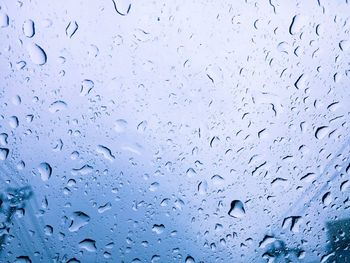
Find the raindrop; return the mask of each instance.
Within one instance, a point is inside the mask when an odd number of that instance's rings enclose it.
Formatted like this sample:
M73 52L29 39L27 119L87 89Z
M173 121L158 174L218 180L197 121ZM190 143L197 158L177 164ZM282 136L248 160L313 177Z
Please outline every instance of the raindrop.
M29 54L30 58L34 64L40 65L44 65L46 63L47 59L47 57L45 51L38 45L34 43L29 43L27 46L27 50Z
M130 0L112 0L114 7L115 10L119 15L124 16L128 14L131 8L131 5Z
M54 102L49 106L49 111L52 113L54 113L64 110L67 106L66 102L62 101L63 100L59 100Z
M89 165L84 165L80 168L72 169L72 174L77 174L86 175L92 172L93 171L93 167Z
M114 129L117 133L122 133L126 130L127 124L128 124L126 120L122 119L119 119L115 122Z
M4 133L1 133L0 136L0 145L6 145L7 143L8 134Z
M15 263L32 263L32 260L27 256L18 256L14 262Z
M324 194L322 198L322 201L323 205L328 206L332 201L332 197L330 192L328 192Z
M8 15L2 12L0 12L0 27L3 28L8 27L9 25L9 19Z
M346 40L343 40L339 42L339 46L342 51L347 51L350 47L350 41Z
M96 245L96 241L92 239L85 239L80 242L79 243L79 248L84 249L89 252L95 252L97 249Z
M276 238L272 236L266 235L263 239L259 244L260 249L261 248L264 248L270 244L271 244L276 241Z
M7 159L9 153L9 149L5 148L0 148L0 161L3 161Z
M156 233L157 234L162 234L164 232L165 228L166 227L162 224L157 225L159 224L157 224L154 224L152 228L152 231Z
M23 32L24 35L29 38L33 37L35 33L35 25L33 21L29 19L25 21L22 28Z
M318 127L315 132L315 137L318 139L322 139L326 136L330 129L328 126L320 126L322 127Z
M191 256L187 256L185 260L185 263L195 263L195 261L193 257Z
M193 168L189 168L186 172L187 177L191 178L195 176L197 174L195 170Z
M292 21L289 28L289 32L292 36L293 35L300 32L305 22L305 18L303 16L299 15L295 15L292 19Z
M107 203L99 207L98 208L98 213L103 213L111 209L112 205L110 202L107 202Z
M112 161L115 159L115 156L113 155L111 150L107 147L102 145L98 145L96 150L97 152L98 153L103 155L107 160Z
M66 28L66 35L70 38L75 34L78 29L79 26L78 25L76 21L73 21L69 22L69 23Z
M82 81L81 86L80 94L84 96L89 94L94 87L94 82L92 80L86 79Z
M46 180L50 179L52 173L52 169L50 165L48 164L49 163L43 162L39 165L38 169L40 176L43 181L48 181Z
M231 202L231 207L228 213L231 217L238 218L243 218L245 215L245 209L243 203L239 200L235 200Z
M12 129L13 127L13 129L18 127L19 125L19 121L17 117L15 116L11 116L9 119L9 124Z
M198 186L198 193L202 195L205 195L207 192L208 185L206 181L203 181L199 183Z
M88 224L90 220L90 217L86 214L85 213L80 211L77 211L73 213L71 224L70 223L69 230L71 232L75 232L82 228L84 226Z

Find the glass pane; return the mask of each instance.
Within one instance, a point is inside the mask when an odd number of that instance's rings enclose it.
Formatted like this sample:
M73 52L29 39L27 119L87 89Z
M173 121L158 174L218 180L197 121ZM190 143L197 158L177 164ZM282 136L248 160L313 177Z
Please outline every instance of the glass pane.
M348 0L330 1L250 1L138 1L122 0L58 1L0 0L0 262L148 262L207 262L350 262L350 205L349 122L350 88L350 5Z

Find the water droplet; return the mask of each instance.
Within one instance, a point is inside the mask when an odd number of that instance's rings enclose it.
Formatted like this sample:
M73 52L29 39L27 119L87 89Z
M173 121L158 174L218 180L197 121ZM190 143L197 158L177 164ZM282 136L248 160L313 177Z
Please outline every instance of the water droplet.
M99 206L98 211L98 213L103 213L111 209L112 208L112 204L109 202L107 202L107 203L101 206Z
M346 50L350 49L350 41L347 40L343 40L339 42L339 46L342 51L348 51Z
M38 45L34 43L29 43L27 46L27 50L29 54L30 58L34 64L40 65L44 65L47 61L47 57L45 51Z
M0 27L3 28L8 27L9 25L9 19L8 15L2 12L0 12Z
M9 119L9 124L12 129L13 127L13 129L18 127L19 125L19 121L17 117L15 116L11 116Z
M83 96L88 95L94 87L94 82L92 80L86 79L82 81L80 93Z
M127 124L128 124L126 120L122 119L119 119L115 122L114 129L117 133L122 133L126 130Z
M207 192L208 185L206 181L203 181L199 183L198 186L198 193L202 195L205 195Z
M69 22L69 23L66 28L66 35L70 38L75 34L79 27L76 21L73 21Z
M152 231L156 233L157 234L162 234L164 232L165 228L166 227L162 224L157 225L159 224L157 224L154 224L152 228Z
M189 168L186 172L187 177L191 178L195 176L197 174L195 170L193 168Z
M266 235L263 239L259 244L260 249L261 248L264 248L270 244L271 244L276 241L276 238L272 236Z
M63 100L59 100L54 102L49 106L49 111L52 113L54 113L64 110L64 109L68 107L67 106L66 102L62 101Z
M45 235L50 236L53 234L53 227L49 225L47 225L44 227L44 231Z
M289 32L292 36L293 35L300 32L305 23L306 18L300 15L295 15L292 19L292 21L289 28Z
M33 21L29 19L25 21L22 28L23 32L24 35L29 38L33 37L35 33L35 25Z
M107 160L112 161L115 159L115 156L113 155L111 150L107 147L102 145L98 145L96 150L97 152L98 153L103 155Z
M340 188L341 192L345 192L350 186L350 181L349 180L345 180L345 181L341 183Z
M6 145L7 143L8 134L4 133L1 133L0 136L0 145Z
M86 175L92 172L93 171L93 167L89 165L85 165L80 168L72 169L72 174L75 174L73 175L77 174Z
M322 127L318 127L315 132L315 137L318 139L322 139L326 136L330 129L328 126L320 126Z
M95 252L97 249L96 245L96 241L92 239L85 239L80 242L79 243L79 248L84 249L89 252Z
M15 263L32 263L32 260L27 256L18 256L14 262Z
M48 163L44 162L39 165L38 169L40 176L43 181L47 181L51 177L52 173L52 169L50 165Z
M0 148L0 161L3 161L7 159L9 153L9 149L5 148Z
M131 8L131 5L130 0L112 0L114 7L115 10L119 15L124 16L128 14Z
M88 224L90 220L90 217L86 214L85 213L80 211L77 211L73 213L71 224L70 223L69 230L71 232L75 232L82 228L84 226Z
M218 175L215 175L211 177L211 182L212 180L213 185L222 185L224 182L224 178L222 176Z
M328 192L324 194L322 198L322 201L323 205L328 206L332 201L332 197L330 192Z
M187 256L185 260L185 263L195 263L195 261L193 257L191 256Z
M294 233L299 233L299 228L302 222L302 217L300 216L292 216L288 217L283 220L282 227L283 228L285 229L286 228L293 232Z
M245 209L243 204L244 203L239 200L235 200L231 202L231 207L228 213L231 217L238 218L243 218L245 215Z

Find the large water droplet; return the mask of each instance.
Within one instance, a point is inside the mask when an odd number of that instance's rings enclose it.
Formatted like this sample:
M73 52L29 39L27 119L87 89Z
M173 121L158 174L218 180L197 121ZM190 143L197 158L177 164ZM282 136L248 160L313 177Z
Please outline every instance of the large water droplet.
M107 160L112 161L115 159L115 156L113 155L111 150L107 147L102 145L98 145L96 150L97 152L98 153L103 155Z
M89 165L85 165L80 168L72 169L72 174L75 174L73 175L77 174L86 175L92 172L93 171L93 167Z
M231 207L228 213L231 217L238 218L243 218L245 215L245 209L243 204L244 203L239 200L235 200L231 202Z
M158 224L154 224L152 228L152 231L156 233L156 234L160 234L164 232L165 228L166 227L162 224L156 225Z
M92 239L85 239L80 242L79 243L79 248L84 249L89 252L95 252L97 249L96 245L96 241Z
M195 263L195 261L193 257L191 256L187 256L185 260L185 263Z
M3 161L7 159L9 153L9 149L5 148L0 148L0 161Z
M76 21L73 21L69 22L69 23L66 28L66 35L70 38L75 34L79 27Z
M50 165L48 163L44 162L39 165L38 169L40 176L43 181L48 181L46 180L50 179L52 173L52 169Z
M86 95L90 93L90 92L94 87L94 82L92 80L86 79L82 81L81 87L80 94L85 96Z
M52 113L54 113L64 110L67 106L66 102L62 101L63 100L59 100L54 102L49 106L49 111Z
M8 27L9 25L9 19L8 15L2 12L0 12L0 26L1 28Z
M22 28L23 32L24 35L29 38L33 37L35 33L35 25L33 21L29 19L25 21Z
M124 16L128 14L131 8L131 5L130 0L112 0L113 4L114 4L114 8L117 13L122 16Z
M328 126L320 126L322 127L318 127L315 132L315 137L318 139L322 139L326 136L330 129Z
M15 116L11 116L9 119L9 124L12 129L13 127L13 129L18 127L19 125L19 121L17 117Z
M27 46L27 50L29 54L30 58L34 64L40 65L44 65L46 63L47 59L47 57L45 51L38 45L34 43L29 43Z
M126 128L128 123L127 122L127 121L123 119L119 119L115 122L114 129L117 133L120 133L124 132Z
M72 217L72 221L69 227L69 231L71 232L75 232L82 228L84 226L88 224L90 220L90 217L86 214L85 213L80 211L75 211L77 212L74 212Z

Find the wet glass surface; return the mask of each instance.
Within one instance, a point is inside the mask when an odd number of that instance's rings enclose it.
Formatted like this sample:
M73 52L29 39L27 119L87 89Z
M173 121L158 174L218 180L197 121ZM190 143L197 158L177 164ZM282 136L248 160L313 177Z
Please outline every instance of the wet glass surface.
M207 262L350 262L350 215L349 112L350 106L350 4L347 0L267 1L150 1L108 0L75 1L0 0L0 262L123 262L128 263Z

